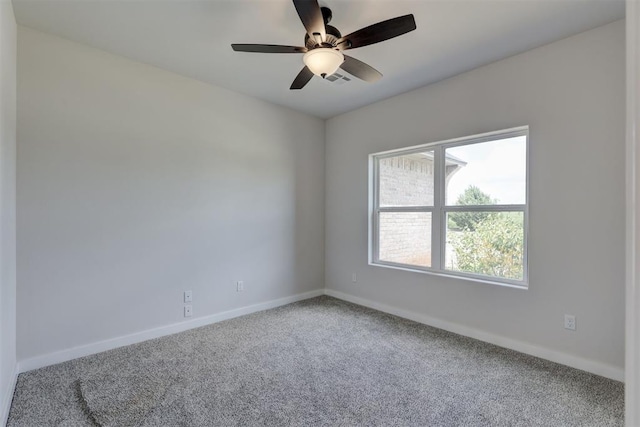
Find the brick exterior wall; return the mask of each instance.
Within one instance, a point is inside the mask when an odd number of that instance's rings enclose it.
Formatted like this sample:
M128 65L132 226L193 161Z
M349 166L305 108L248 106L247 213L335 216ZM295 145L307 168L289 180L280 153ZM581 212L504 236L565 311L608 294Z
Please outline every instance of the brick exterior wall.
M386 212L381 214L379 224L379 260L421 266L427 267L431 266L431 213L419 212Z
M380 187L379 191L380 201L380 206L400 206L433 205L434 191L434 167L432 158L426 158L418 154L380 159L379 164L379 177Z
M420 154L413 154L404 156L380 159L379 164L379 187L380 206L401 206L432 205L434 197L434 168L433 159ZM379 259L384 261L423 266L431 266L431 214L422 212L387 212L380 215L379 228Z

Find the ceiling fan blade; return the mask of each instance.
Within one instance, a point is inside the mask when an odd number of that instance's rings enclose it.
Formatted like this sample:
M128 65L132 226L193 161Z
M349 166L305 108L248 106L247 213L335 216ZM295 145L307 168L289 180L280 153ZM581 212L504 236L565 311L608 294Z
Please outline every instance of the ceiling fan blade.
M373 44L393 38L407 33L416 29L416 23L413 15L409 14L384 21L374 24L356 31L338 40L338 47L342 50L357 48Z
M326 31L323 16L317 0L293 0L294 5L301 20L309 36L320 43L326 40Z
M358 78L364 81L372 83L378 80L382 77L381 73L372 67L367 64L352 57L344 55L344 62L340 66L340 68Z
M246 52L267 53L304 53L309 50L305 47L288 46L278 45L254 44L232 44L231 46L234 51Z
M305 66L297 76L291 85L290 90L296 90L301 89L310 81L314 74L309 70L309 68Z

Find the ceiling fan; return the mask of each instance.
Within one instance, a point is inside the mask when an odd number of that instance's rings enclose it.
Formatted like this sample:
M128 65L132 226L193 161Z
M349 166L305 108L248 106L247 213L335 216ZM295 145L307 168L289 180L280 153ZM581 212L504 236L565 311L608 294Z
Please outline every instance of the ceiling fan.
M365 63L342 53L343 51L369 45L390 39L407 33L416 29L414 16L410 14L383 21L358 30L343 37L338 29L327 24L332 20L332 11L326 7L320 7L317 0L293 0L294 5L301 20L306 30L304 47L261 44L231 44L233 51L263 53L302 53L305 66L292 83L290 90L302 89L315 74L324 78L336 72L339 67L356 77L368 82L374 82L383 77L381 73Z

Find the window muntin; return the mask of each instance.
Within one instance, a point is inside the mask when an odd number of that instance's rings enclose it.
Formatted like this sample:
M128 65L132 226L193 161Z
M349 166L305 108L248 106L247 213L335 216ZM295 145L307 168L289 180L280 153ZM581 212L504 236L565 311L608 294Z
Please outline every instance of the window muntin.
M372 175L370 260L372 264L443 274L523 287L527 287L527 161L528 127L507 130L371 155Z

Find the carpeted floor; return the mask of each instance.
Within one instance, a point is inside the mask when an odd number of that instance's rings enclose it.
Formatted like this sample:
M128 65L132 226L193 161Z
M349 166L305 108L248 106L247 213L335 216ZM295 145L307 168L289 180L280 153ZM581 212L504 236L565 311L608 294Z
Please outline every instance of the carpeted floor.
M295 426L336 425L403 426L623 426L623 384L614 381L327 297L320 297L22 374L20 375L7 426L252 426L256 425Z

